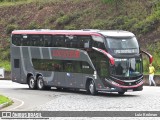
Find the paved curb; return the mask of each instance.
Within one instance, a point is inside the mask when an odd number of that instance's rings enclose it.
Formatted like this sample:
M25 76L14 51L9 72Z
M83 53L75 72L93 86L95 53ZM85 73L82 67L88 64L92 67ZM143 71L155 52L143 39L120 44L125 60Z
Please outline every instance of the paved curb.
M13 104L11 103L14 103L12 99L10 102L6 102L2 104L0 104L0 110L3 108L7 107L11 105Z
M0 104L0 109L1 109L9 105L11 103L9 102L5 102L7 103Z

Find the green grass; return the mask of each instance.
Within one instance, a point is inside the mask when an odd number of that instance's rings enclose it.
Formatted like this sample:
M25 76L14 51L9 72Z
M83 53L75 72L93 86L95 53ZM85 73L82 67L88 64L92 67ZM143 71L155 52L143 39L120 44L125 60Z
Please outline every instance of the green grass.
M8 102L7 106L11 105L13 102L13 101L9 99L9 98L2 95L0 95L0 104L2 104Z
M10 2L6 1L0 2L0 7L2 6L6 7L4 6L9 6L18 5L31 2L31 0L21 0L14 2Z
M0 59L0 68L4 68L6 72L7 71L11 71L11 68L10 61L4 60L6 61L1 61Z
M40 5L38 6L43 7L44 4L51 3L60 2L62 1L56 0L15 0L15 2L11 2L7 1L0 2L0 7L3 6L4 7L8 6L12 6L26 4L33 3L34 2L38 4L36 5Z

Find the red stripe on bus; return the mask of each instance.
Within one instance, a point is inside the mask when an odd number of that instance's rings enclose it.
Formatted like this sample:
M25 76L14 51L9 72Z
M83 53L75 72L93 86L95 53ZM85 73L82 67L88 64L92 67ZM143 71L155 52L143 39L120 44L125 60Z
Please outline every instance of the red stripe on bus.
M88 35L89 37L89 35L102 36L100 34L92 32L62 32L54 31L56 32L52 31L13 31L12 34L40 34L40 35L44 34L57 35Z
M153 61L153 56L147 52L142 50L141 51L149 57L149 59L150 65Z
M141 86L143 83L143 81L138 84L133 86L127 86L117 85L113 84L116 86L122 88L135 88Z
M108 53L104 50L102 50L103 53L107 55L110 60L111 64L114 65L115 63L114 58Z
M115 63L114 58L108 53L104 50L94 47L92 47L93 49L98 51L102 53L108 57L110 61L110 62L113 66Z

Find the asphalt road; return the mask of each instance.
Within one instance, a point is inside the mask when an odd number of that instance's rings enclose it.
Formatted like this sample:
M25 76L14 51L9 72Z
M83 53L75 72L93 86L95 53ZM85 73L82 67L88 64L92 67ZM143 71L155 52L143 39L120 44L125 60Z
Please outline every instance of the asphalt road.
M130 92L126 93L122 96L121 96L116 93L101 93L95 96L88 95L83 91L78 92L68 91L59 91L53 88L53 89L46 91L34 90L30 90L27 85L24 85L16 83L6 80L0 80L0 94L2 94L8 96L13 99L15 103L11 106L3 109L0 111L10 111L14 110L23 111L28 110L49 111L160 111L160 87L156 87L144 86L144 90L143 91L135 92Z

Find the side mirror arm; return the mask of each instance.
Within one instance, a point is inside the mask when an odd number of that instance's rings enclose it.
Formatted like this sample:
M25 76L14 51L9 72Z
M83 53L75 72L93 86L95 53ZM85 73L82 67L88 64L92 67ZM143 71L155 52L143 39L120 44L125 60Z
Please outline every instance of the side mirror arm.
M145 54L149 57L149 59L150 65L153 61L153 56L147 52L142 50L140 51Z

